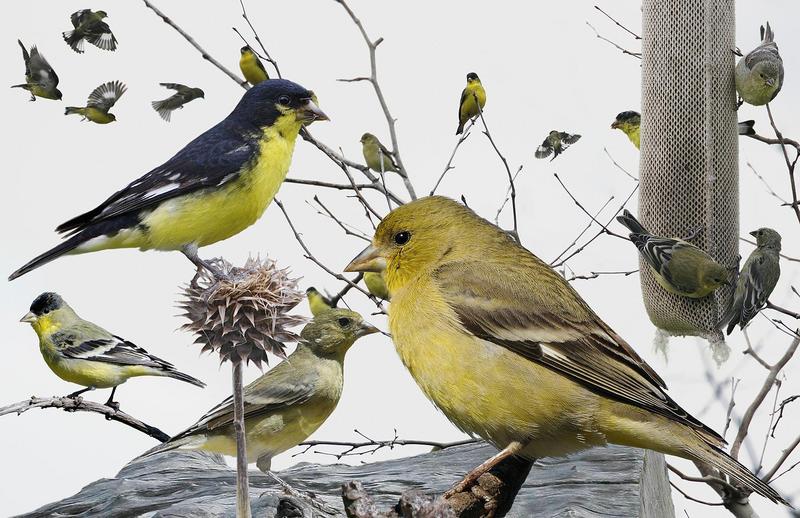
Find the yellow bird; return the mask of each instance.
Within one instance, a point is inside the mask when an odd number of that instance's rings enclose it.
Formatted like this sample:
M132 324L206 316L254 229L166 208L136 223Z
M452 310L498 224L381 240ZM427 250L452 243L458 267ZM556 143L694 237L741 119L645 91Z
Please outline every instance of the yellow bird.
M621 130L629 139L638 150L640 147L640 134L641 116L638 112L630 110L619 113L616 117L615 121L611 124L611 128Z
M477 74L472 72L467 75L467 84L462 92L459 104L459 123L456 134L461 134L467 121L479 115L480 110L482 110L486 102L486 93Z
M261 471L268 471L273 457L297 445L313 433L330 415L338 404L343 388L343 365L345 354L358 338L377 332L377 328L365 322L359 314L345 309L334 309L319 315L303 329L298 347L289 357L243 389L245 429L248 462L256 462ZM163 444L142 455L147 456L176 449L203 450L236 457L236 442L233 427L233 402L230 396L206 414L196 423Z
M65 111L65 115L76 114L82 115L82 120L87 120L99 124L106 124L116 121L115 115L108 112L125 92L127 88L124 84L119 81L110 81L99 86L92 91L85 107L66 107Z
M331 309L336 307L331 301L331 300L318 291L313 285L306 290L306 295L310 310L313 316L317 316Z
M594 312L564 278L502 230L455 201L439 196L424 198L399 207L385 217L376 230L372 243L346 267L345 271L383 271L391 297L388 323L398 354L423 392L463 431L480 436L503 451L471 472L454 490L463 490L503 459L515 454L529 459L556 456L610 443L650 449L706 463L726 474L735 483L777 502L786 502L776 491L723 451L724 439L685 411L666 394L664 382L644 360Z
M383 273L371 272L365 272L363 276L364 283L371 294L382 300L390 300L390 296L385 282Z
M369 133L364 133L359 141L362 143L362 152L366 163L369 168L379 173L388 172L397 172L399 169L395 161L391 152L373 135Z
M253 86L270 78L262 62L252 49L248 46L245 46L240 49L240 57L239 66L246 80Z

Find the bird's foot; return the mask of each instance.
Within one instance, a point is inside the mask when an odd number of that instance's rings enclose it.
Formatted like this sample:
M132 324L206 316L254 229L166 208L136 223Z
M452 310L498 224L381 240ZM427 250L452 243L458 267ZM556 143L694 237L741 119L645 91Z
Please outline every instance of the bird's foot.
M228 275L211 263L200 258L198 254L198 250L196 245L187 245L182 248L182 253L197 267L197 272L192 282L194 283L201 276L201 272L204 270L210 273L218 280L224 280L228 279Z
M111 408L116 412L118 412L120 408L120 404L117 402L110 400L108 400L105 404L105 406L107 406Z
M687 234L683 239L685 241L690 242L694 240L699 234L703 229L703 226L700 226L696 227L690 228Z
M735 48L731 49L732 53L736 56L739 57L743 57L743 53L741 51L738 47L733 47Z
M89 387L82 389L69 394L65 397L72 399L74 399L81 395L81 394L94 390L94 387Z
M459 482L442 495L446 500L456 494L464 492L476 484L481 476L488 472L500 463L507 458L517 454L523 448L520 443L514 442L498 453L484 462L480 465L472 470Z

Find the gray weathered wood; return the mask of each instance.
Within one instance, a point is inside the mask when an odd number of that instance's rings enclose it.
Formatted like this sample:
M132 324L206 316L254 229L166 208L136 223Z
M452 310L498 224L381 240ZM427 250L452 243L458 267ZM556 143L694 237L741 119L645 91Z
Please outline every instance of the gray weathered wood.
M674 516L663 456L635 449L612 446L590 450L566 459L545 459L536 463L507 516L515 518L541 517L576 518L624 517L629 518L665 518ZM236 475L219 456L198 452L170 452L129 463L115 478L99 480L88 485L75 495L22 516L29 518L61 517L65 516L174 518L185 517L231 517L235 515ZM437 495L447 489L467 471L496 452L493 447L483 444L472 444L407 458L353 466L302 463L280 472L279 476L296 489L311 492L327 504L341 510L341 484L353 480L361 481L380 509L387 509L396 504L402 492L414 489ZM284 492L274 480L259 472L250 472L250 480L253 516L272 518ZM305 517L312 516L308 502L293 502L303 509ZM332 516L317 509L313 516Z

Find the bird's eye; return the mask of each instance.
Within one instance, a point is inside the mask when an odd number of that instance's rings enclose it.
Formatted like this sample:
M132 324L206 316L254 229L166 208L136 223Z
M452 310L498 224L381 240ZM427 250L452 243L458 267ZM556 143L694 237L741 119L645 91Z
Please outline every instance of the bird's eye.
M286 105L286 106L290 105L291 100L289 96L285 95L281 95L278 99L278 103L282 105Z
M351 319L346 317L342 317L338 319L338 323L340 327L344 328L350 325L351 321Z
M401 231L394 235L394 242L398 245L403 245L407 243L410 239L411 238L411 234L407 231Z

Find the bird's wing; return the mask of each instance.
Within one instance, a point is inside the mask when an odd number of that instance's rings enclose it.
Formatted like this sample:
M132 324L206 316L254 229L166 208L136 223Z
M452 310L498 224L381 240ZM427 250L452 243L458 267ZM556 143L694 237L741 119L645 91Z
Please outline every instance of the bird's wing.
M53 89L58 85L59 79L57 75L45 58L41 54L36 47L32 47L30 55L29 68L26 75L30 75L32 80L47 89Z
M189 89L189 87L188 86L176 83L159 83L161 87L162 86L169 89L175 90L179 92L185 91Z
M218 125L200 136L190 143L169 160L114 194L96 208L59 225L56 230L62 233L79 231L91 224L121 215L133 213L156 206L164 200L177 197L208 188L217 188L238 178L243 166L255 156L258 150L257 143L226 131Z
M87 18L87 16L91 14L91 9L84 9L74 12L70 17L71 22L74 28L78 28L81 23Z
M142 348L115 335L108 337L81 340L76 340L71 346L64 342L64 347L59 351L68 358L108 363L123 366L145 366L160 370L171 370L175 368L172 364L150 354ZM80 336L85 333L78 332L73 336Z
M86 39L92 44L103 50L114 51L117 47L117 41L115 37L107 23L100 21L95 24L93 24L90 31L86 35Z
M571 134L564 132L559 132L559 136L563 144L567 146L573 144L578 141L582 136L578 134Z
M30 56L28 51L22 42L18 40L19 45L22 50L23 58L25 65L25 75L27 79L31 75L30 68Z
M265 77L269 77L269 75L266 70L262 62L258 56L253 51L254 59L255 63L258 68L264 73Z
M396 162L392 153L379 141L377 141L380 152L391 162L391 165L396 169L400 169Z
M535 158L545 158L550 155L553 151L553 147L548 138L546 138L542 143L535 151Z
M776 43L771 41L762 43L750 52L744 57L746 65L751 71L755 65L761 61L768 60L773 60L782 61L778 48Z
M125 92L127 88L121 81L110 81L99 86L92 91L88 99L87 106L97 108L107 112Z
M179 108L185 104L186 100L182 93L178 92L167 98L163 100L158 101L154 104L154 108L158 111L166 110L170 111Z
M464 88L461 95L459 103L458 112L458 117L460 121L461 114L461 110L463 105L466 100L469 93L468 89Z
M464 330L478 338L495 344L567 377L592 391L625 403L633 405L694 427L704 429L703 425L684 411L665 393L663 380L635 352L632 348L597 316L563 278L533 255L521 248L510 265L502 265L486 261L461 261L443 265L434 272L434 278L445 300L455 313Z
M762 308L770 295L766 292L764 278L762 272L763 264L766 259L763 255L758 259L749 263L747 270L740 273L746 278L742 300L740 322L748 322L753 319Z
M671 282L670 271L668 266L676 250L691 245L673 238L667 238L659 237L648 234L631 233L630 238L639 250L647 263L652 267L661 275Z

